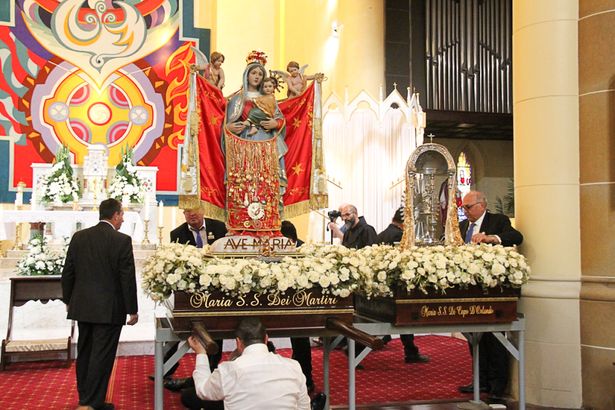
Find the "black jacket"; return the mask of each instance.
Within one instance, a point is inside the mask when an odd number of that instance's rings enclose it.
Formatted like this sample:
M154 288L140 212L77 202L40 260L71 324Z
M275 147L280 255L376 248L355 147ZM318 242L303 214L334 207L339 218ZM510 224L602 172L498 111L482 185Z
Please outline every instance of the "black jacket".
M138 310L134 259L131 237L117 231L110 224L100 221L97 225L77 232L72 237L67 253L61 279L64 303L68 304L68 318L79 321L103 324L125 324L127 314L135 314Z
M375 243L377 235L375 230L372 226L367 224L363 216L361 216L357 225L347 230L344 234L342 242L342 245L348 248L360 249Z
M478 232L483 232L488 235L497 235L500 237L503 246L512 246L521 244L523 240L523 235L511 226L510 220L506 215L490 213L488 210L484 217ZM468 219L467 219L459 223L462 238L465 238L466 233L470 223Z
M393 224L389 224L389 226L377 236L375 244L380 244L393 245L397 242L400 242L402 238L403 234L403 230L398 226Z
M207 241L210 245L216 240L225 236L227 232L226 226L223 222L213 219L205 218L205 225ZM196 246L196 242L194 236L187 223L184 223L172 231L171 230L170 237L171 242L177 242L183 244L188 244Z

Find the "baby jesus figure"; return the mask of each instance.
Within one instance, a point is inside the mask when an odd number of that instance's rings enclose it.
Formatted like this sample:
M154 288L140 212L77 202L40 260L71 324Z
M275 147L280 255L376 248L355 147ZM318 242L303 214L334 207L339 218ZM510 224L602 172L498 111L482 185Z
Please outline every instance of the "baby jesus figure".
M264 95L253 99L254 107L249 111L247 120L242 123L250 128L247 134L250 136L256 134L261 121L273 118L275 114L276 104L274 93L277 86L277 82L275 78L271 77L268 77L263 80L262 91Z

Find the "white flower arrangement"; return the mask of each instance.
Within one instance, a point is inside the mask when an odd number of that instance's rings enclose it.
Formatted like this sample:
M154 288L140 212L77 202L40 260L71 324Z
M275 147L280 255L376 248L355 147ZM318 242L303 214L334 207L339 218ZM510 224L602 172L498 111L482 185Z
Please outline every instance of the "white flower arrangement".
M362 288L366 297L391 295L393 286L405 288L408 292L419 290L424 293L435 292L444 293L451 288L467 288L471 286L479 286L483 288L509 287L519 288L529 280L530 268L525 259L515 248L481 244L479 245L416 247L401 251L394 247L375 246L356 251L364 254L374 268L371 274L365 277L365 283Z
M76 179L73 176L73 170L70 161L70 152L67 146L62 146L57 153L52 167L50 173L42 177L40 181L41 193L40 202L44 204L54 203L55 204L63 204L75 202L79 201L81 189Z
M116 173L109 186L108 192L109 196L123 202L136 203L143 203L145 195L145 187L137 174L137 169L133 162L133 150L127 146L126 150L122 150L122 158L120 162L116 167Z
M64 266L65 256L65 252L54 252L49 248L45 239L42 235L38 234L31 239L28 243L29 253L17 263L17 274L25 276L61 275Z
M432 291L443 292L452 287L465 287L476 285L486 288L501 287L519 287L528 281L530 271L524 257L513 248L505 248L501 246L471 245L456 247L416 247L403 251L391 246L374 246L356 250L334 245L306 245L298 249L303 257L284 257L280 262L267 262L255 259L225 258L211 257L208 246L201 249L188 245L171 244L160 247L146 262L142 274L142 287L153 300L164 300L175 291L185 291L189 293L220 291L234 295L251 292L264 293L320 287L323 293L344 297L354 293L364 294L367 298L378 296L392 296L396 287L404 287L409 291L418 289L425 293Z
M201 249L188 245L172 243L158 248L155 253L146 261L142 274L142 287L153 300L164 300L174 291L199 292L209 292L217 290L233 295L246 294L250 292L265 293L281 291L307 289L319 286L325 294L347 297L356 290L358 282L358 268L346 269L342 262L342 255L351 251L343 247L320 248L312 255L297 258L293 257L284 257L280 262L267 262L255 259L227 258L210 257L208 245Z

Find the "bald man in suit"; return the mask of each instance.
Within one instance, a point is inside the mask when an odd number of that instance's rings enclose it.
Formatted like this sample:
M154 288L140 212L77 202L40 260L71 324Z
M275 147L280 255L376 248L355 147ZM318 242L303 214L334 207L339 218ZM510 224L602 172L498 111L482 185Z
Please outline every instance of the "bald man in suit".
M511 246L522 244L523 235L512 226L510 220L506 215L488 212L487 207L487 200L483 193L476 191L471 191L463 197L462 208L467 218L459 224L461 234L466 243L473 243L477 244L484 243L496 245ZM481 391L490 393L492 402L500 401L507 387L509 378L509 357L508 352L492 333L483 333L479 345L479 376ZM460 386L459 391L466 393L473 392L473 386L471 384L464 386Z

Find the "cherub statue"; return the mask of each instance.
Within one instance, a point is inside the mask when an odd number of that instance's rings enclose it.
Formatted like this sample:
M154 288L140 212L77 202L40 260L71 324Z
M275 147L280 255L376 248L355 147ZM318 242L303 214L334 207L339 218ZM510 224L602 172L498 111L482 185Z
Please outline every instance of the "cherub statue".
M287 72L278 70L272 71L276 74L281 76L287 85L287 96L290 98L300 95L305 89L307 85L307 81L324 77L323 73L317 73L313 75L308 75L304 74L305 70L308 66L307 64L302 66L301 67L297 61L290 61L287 65Z
M225 56L221 53L216 51L211 54L210 58L210 62L208 66L206 78L211 84L220 89L224 88L225 82L224 70L220 67L225 60Z
M211 62L209 62L204 54L194 46L190 47L195 54L195 63L190 65L190 70L193 72L203 71L203 75L208 82L221 90L225 84L225 79L224 70L220 67L225 60L224 55L216 51L211 54Z

